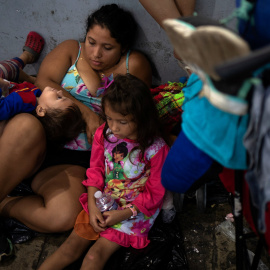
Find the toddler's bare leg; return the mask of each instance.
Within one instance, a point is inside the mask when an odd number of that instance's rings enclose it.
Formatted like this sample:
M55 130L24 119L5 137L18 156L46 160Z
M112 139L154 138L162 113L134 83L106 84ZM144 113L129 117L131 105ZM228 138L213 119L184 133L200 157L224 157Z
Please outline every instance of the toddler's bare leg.
M46 259L40 267L39 270L49 270L53 269L55 270L62 269L70 264L80 258L80 257L91 243L91 241L80 237L73 231L70 235L60 247L51 255Z
M106 239L107 238L100 237L87 253L83 261L82 265L81 270L99 270L103 269L103 268L110 257L110 256L120 248L120 245L117 244Z

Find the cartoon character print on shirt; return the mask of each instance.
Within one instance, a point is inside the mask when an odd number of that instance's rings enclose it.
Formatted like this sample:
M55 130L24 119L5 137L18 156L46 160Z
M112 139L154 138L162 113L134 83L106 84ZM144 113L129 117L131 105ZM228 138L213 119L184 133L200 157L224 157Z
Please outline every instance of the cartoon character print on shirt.
M128 154L128 150L126 146L128 144L125 142L121 142L121 143L116 145L112 150L112 155L111 157L112 161L108 161L106 158L107 168L107 172L108 178L115 179L124 179L126 178L124 174L124 159L127 155Z
M106 182L105 190L111 194L118 204L123 205L134 200L137 195L144 189L144 185L148 178L148 175L145 171L145 165L139 158L139 150L130 151L137 145L131 142L116 139L115 143L105 143L105 169L106 175L105 184Z

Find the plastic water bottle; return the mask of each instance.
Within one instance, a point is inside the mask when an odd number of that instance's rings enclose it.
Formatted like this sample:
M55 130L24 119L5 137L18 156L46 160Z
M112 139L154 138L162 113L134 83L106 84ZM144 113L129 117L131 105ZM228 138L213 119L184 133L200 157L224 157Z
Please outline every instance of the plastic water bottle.
M112 197L108 194L103 193L100 191L96 191L98 192L95 192L94 196L96 199L96 204L99 210L102 212L113 210L116 210L118 207L118 205Z

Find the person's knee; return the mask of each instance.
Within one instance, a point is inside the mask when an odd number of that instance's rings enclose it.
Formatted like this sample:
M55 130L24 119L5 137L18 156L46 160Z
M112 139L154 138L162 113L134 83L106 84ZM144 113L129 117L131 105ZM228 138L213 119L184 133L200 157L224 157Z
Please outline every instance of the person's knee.
M59 232L65 232L70 230L74 227L76 219L81 209L77 211L73 209L73 210L64 211L67 209L59 209L59 211L51 211L51 208L47 213L47 218L45 219L49 221L43 226L45 226L47 231L52 233Z
M46 144L46 138L44 130L39 120L30 114L23 113L15 116L6 124L3 134L1 138L1 143L8 143L9 147L17 148L16 149L17 152L24 151L30 151L24 154L28 155L32 152L36 152L40 149L45 150Z
M23 141L30 142L36 146L39 144L43 143L46 141L45 132L42 125L39 120L32 115L30 114L26 114L22 113L24 114L19 114L15 116L12 120L12 129L14 126L14 133L16 130L17 136L21 136L22 139L23 137Z
M90 249L86 255L83 261L83 265L96 265L96 266L100 264L103 260L102 251L101 249L91 248Z

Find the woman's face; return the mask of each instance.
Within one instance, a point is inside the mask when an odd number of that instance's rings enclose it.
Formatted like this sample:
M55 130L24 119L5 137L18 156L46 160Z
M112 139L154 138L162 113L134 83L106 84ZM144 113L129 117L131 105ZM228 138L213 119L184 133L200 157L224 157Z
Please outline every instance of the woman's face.
M95 70L100 71L104 71L116 65L119 61L121 57L122 53L122 49L120 44L115 40L117 39L112 38L109 30L98 25L94 25L88 32L86 36L85 45L85 50L86 56L91 66Z

